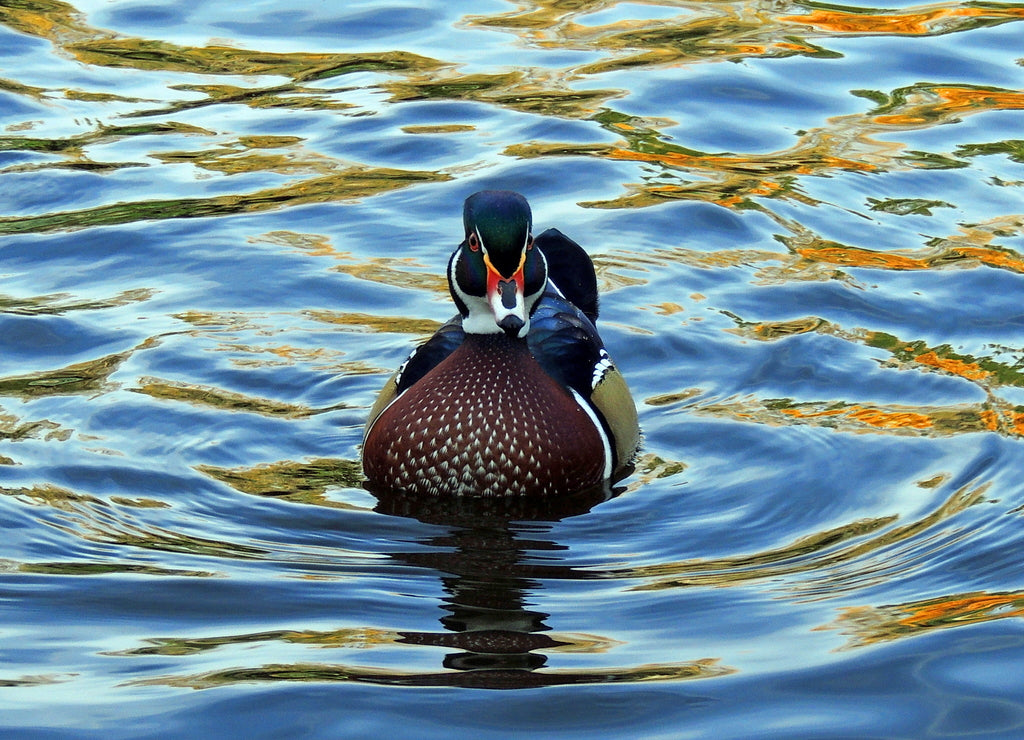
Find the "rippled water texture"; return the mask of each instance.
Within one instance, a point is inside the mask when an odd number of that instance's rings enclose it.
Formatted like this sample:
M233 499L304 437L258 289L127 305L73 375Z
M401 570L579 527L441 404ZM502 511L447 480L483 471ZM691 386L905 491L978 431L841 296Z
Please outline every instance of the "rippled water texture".
M801 1L255 2L0 0L0 727L6 737L513 737L1024 737L1024 444L1024 4L980 1L874 7ZM362 423L378 388L413 346L453 313L442 272L459 235L461 200L482 187L516 188L532 201L538 229L557 226L592 252L603 290L603 337L634 390L645 434L645 453L615 499L537 510L378 501L361 488L358 454Z

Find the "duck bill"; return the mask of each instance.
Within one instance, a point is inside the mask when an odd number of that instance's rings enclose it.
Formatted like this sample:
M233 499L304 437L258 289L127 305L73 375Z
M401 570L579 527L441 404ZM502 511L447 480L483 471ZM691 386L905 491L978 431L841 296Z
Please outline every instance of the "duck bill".
M508 335L514 337L525 336L527 317L524 289L525 278L523 272L524 259L514 274L507 278L503 276L491 265L490 260L485 258L488 272L487 279L487 299L497 325Z

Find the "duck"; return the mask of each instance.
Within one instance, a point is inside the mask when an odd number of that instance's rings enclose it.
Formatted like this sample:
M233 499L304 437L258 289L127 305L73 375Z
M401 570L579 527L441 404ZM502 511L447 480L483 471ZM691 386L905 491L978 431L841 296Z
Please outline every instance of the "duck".
M641 440L636 406L625 379L608 354L595 326L599 313L597 279L592 259L581 246L553 227L534 237L531 208L525 196L509 190L484 190L468 196L463 207L464 238L448 259L448 287L458 313L409 355L380 391L365 424L361 454L368 489L441 497L557 497L611 485L629 473Z

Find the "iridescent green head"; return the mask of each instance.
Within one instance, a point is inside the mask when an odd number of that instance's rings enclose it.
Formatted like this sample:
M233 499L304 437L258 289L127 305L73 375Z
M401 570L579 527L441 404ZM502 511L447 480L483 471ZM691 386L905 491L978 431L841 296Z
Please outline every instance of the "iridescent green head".
M544 256L533 248L532 217L529 205L523 195L510 191L481 191L470 196L465 202L463 216L466 238L453 255L449 265L449 283L452 295L463 317L463 327L469 333L497 333L502 331L511 336L524 338L529 329L529 316L547 281L547 269Z

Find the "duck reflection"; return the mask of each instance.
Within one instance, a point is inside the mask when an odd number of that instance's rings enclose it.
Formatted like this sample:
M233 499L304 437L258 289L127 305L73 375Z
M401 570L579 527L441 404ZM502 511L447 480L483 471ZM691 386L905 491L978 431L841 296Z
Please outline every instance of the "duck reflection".
M355 649L396 645L444 649L445 655L438 669L417 670L350 663L297 661L224 666L204 672L169 673L138 680L138 685L167 685L200 689L255 682L350 682L397 686L446 686L485 689L520 689L573 684L685 680L722 676L735 671L712 657L680 662L589 668L548 667L548 652L602 653L619 642L602 636L557 632L548 623L551 615L533 608L535 595L554 582L608 578L608 573L565 565L567 548L546 536L562 518L582 514L626 489L590 491L555 503L522 499L451 499L423 498L401 493L374 492L377 513L408 518L439 527L410 544L408 551L388 554L397 562L439 574L445 595L440 602L440 629L433 631L392 630L382 626L346 627L332 630L302 629L264 630L239 634L149 638L144 645L105 654L190 662L189 656L238 646L293 645L304 647ZM277 495L283 476L296 476L308 484L310 466L297 467L274 468L275 475L249 473Z
M440 570L445 593L440 621L446 632L401 632L400 643L454 649L442 661L448 672L407 677L409 684L508 689L600 681L590 673L535 673L548 662L544 651L572 644L544 634L552 629L545 622L551 615L531 609L530 594L543 587L537 576L551 578L584 577L569 566L529 564L529 553L567 550L565 546L536 537L562 518L582 514L619 492L604 488L553 502L520 499L442 499L398 493L378 493L377 511L450 527L450 532L425 541L431 550L392 555L404 563Z

